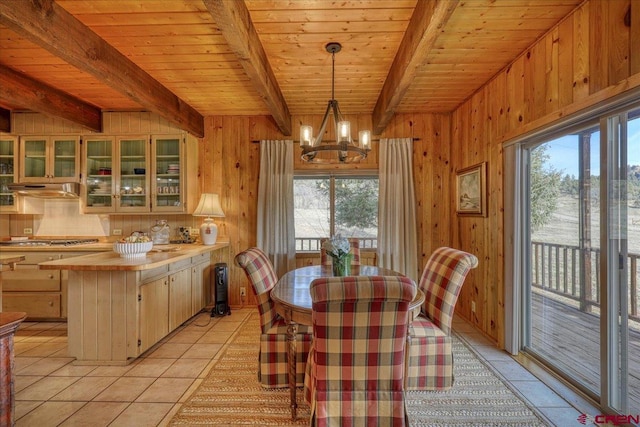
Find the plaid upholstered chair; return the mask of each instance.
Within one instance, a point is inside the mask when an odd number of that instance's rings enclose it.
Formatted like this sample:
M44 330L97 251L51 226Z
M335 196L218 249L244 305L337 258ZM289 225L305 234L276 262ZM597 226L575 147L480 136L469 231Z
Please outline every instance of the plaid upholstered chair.
M305 378L305 397L311 408L311 424L319 427L344 425L355 426L375 425L394 426L408 426L404 397L404 375L406 355L405 351L409 317L408 308L416 293L416 285L411 279L401 276L350 276L318 278L311 283L312 317L314 339L307 364L307 374Z
M349 238L348 240L350 244L351 252L353 256L351 264L353 266L358 266L361 264L360 259L360 252L359 239L355 238ZM327 255L326 251L322 248L322 244L329 239L324 238L320 239L321 253L321 265L332 265L332 258Z
M256 298L261 321L261 332L258 379L263 387L270 388L288 387L288 361L287 325L282 317L277 314L270 293L277 281L277 277L271 262L265 253L258 248L253 247L236 255L235 260L236 264L243 268L247 277L251 283ZM311 326L299 325L297 339L297 354L296 358L297 368L296 383L301 387L304 383L304 374L308 355L311 343Z
M421 313L412 323L409 329L409 361L405 386L407 390L444 390L452 387L454 381L453 372L453 359L451 335L451 325L457 300L467 273L479 264L476 256L453 248L441 247L433 252L425 267L418 286L425 293L425 300L421 308Z

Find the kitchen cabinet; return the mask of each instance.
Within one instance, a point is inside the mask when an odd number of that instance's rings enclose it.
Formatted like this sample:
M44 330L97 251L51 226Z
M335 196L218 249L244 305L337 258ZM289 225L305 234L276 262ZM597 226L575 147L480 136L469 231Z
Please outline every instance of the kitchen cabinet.
M2 311L9 311L26 312L29 320L56 320L67 319L67 306L66 295L68 272L59 270L38 270L38 263L49 261L69 258L90 253L91 252L75 252L57 253L44 252L6 252L6 254L24 256L25 260L17 263L15 270L3 272L2 301Z
M202 254L199 259L194 260L194 264L191 273L191 310L193 314L198 313L201 309L209 304L215 303L213 300L209 301L209 298L211 286L211 262L208 254Z
M169 278L165 276L145 283L140 286L139 295L139 329L138 352L141 353L147 350L169 333L169 318L167 314L169 311Z
M145 136L121 137L91 137L84 140L84 169L83 212L88 213L185 213L189 207L193 211L193 196L188 196L186 192L188 177L195 183L197 158L189 163L195 172L188 173L186 141L180 135L158 136Z
M2 135L0 138L0 213L18 213L18 207L17 199L13 193L9 191L8 186L11 183L17 182L16 178L18 162L18 138L16 137Z
M149 195L150 183L148 172L149 156L149 140L147 136L136 136L127 138L104 137L91 137L83 140L84 150L83 158L85 159L83 173L84 178L83 196L85 213L144 213L150 211Z
M19 182L28 183L73 182L79 182L80 166L80 136L27 136L20 138Z
M169 275L169 329L174 330L191 317L193 316L191 293L192 295L191 269L188 267Z
M226 257L228 253L228 243L222 242L211 246L187 245L177 252L150 252L144 258L123 260L112 252L101 253L66 261L59 260L42 263L39 267L42 271L61 270L68 272L68 345L69 355L76 358L77 363L94 364L128 364L203 308L202 299L194 303L194 294L200 296L207 295L204 289L208 282L209 266L212 258ZM203 273L203 277L197 277L197 270Z

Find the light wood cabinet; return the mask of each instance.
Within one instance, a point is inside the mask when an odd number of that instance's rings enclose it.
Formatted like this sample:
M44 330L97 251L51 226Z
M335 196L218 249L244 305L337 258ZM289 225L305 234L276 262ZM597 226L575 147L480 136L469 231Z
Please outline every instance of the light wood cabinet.
M169 311L169 277L162 277L162 278L151 281L140 286L139 297L139 329L138 354L147 350L154 344L168 334L170 330L168 313Z
M20 144L19 181L25 183L75 182L79 182L80 166L80 136L68 136L28 136L20 138Z
M59 259L64 259L87 254L92 252L74 252L56 253L49 251L47 252L7 252L7 255L15 255L24 256L25 260L17 263L15 269L3 272L2 301L2 311L26 312L28 320L62 320L67 318L67 286L68 272L59 270L39 270L38 263Z
M88 261L86 265L80 260L76 263L54 263L69 270L68 298L69 302L68 317L68 340L69 355L76 358L78 363L95 364L127 364L155 345L159 341L201 310L205 305L206 285L209 279L211 252L226 251L227 245L222 243L219 248L194 251L191 256L183 256L171 262L161 260L162 264L150 266L146 269L127 269L120 265L112 269L104 269L94 264L100 257ZM110 256L104 258L110 266L113 262ZM150 255L150 261L156 255ZM78 268L82 265L88 268Z
M196 262L192 268L191 277L191 310L193 314L196 314L210 303L214 303L214 301L209 301L210 284L211 276L211 262L208 260Z
M61 275L60 270L43 271L38 269L37 263L56 259L60 259L60 255L51 253L20 253L16 252L15 255L23 255L26 259L16 264L15 270L3 273L2 304L2 311L26 312L29 319L63 319L63 301Z
M17 199L13 193L9 191L8 186L11 183L17 182L17 168L19 163L18 158L18 137L2 135L0 137L0 213L18 213L18 207Z
M118 213L129 214L154 212L181 213L193 211L198 191L186 192L187 182L197 183L197 146L188 150L186 139L179 135L140 135L123 137L95 136L88 137L83 140L83 211L87 213Z
M187 320L193 316L191 295L192 291L191 274L191 269L189 267L169 275L169 329L174 330Z

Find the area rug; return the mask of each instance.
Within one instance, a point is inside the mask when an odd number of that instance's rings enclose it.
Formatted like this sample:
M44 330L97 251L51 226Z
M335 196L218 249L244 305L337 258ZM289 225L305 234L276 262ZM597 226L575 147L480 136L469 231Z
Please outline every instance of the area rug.
M291 421L288 389L262 389L257 380L259 335L260 331L258 314L250 314L247 321L238 331L205 380L184 404L170 422L170 426L235 426L248 425L271 426L289 426L308 425L310 407L304 402L302 388L298 389L298 416L295 422ZM548 426L545 422L483 363L460 339L454 338L454 371L456 380L453 388L447 391L412 391L407 393L406 398L411 426Z

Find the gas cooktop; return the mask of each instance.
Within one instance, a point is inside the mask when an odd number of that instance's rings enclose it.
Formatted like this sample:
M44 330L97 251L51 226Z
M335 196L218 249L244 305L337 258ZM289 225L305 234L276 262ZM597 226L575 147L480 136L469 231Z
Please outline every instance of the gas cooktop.
M94 243L98 242L98 239L30 239L26 240L20 240L0 241L0 245L5 246L69 246L85 244Z

